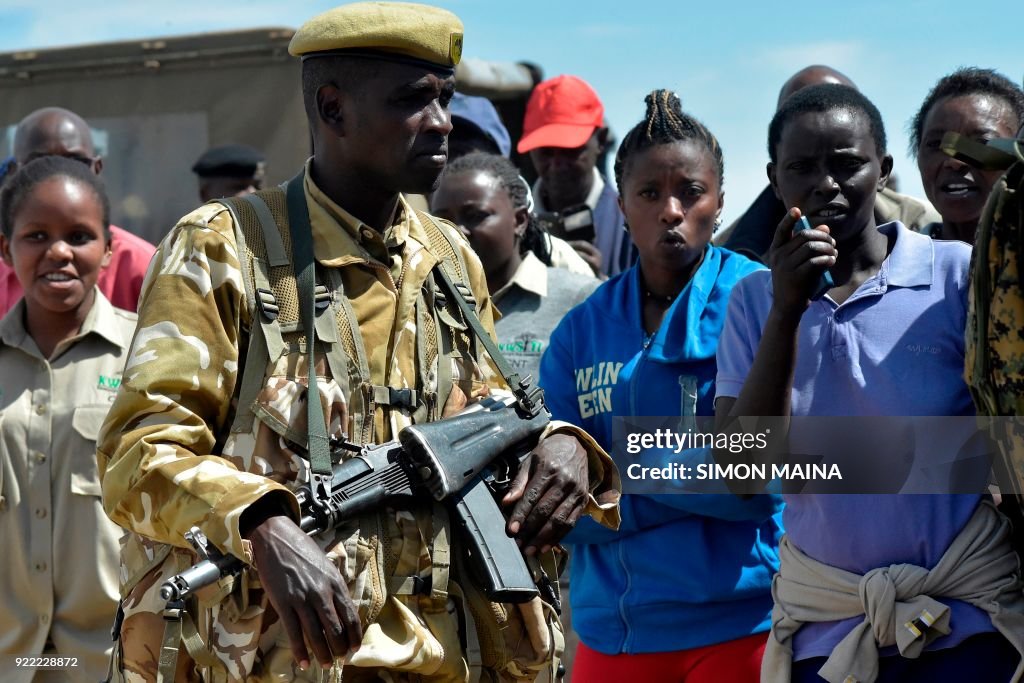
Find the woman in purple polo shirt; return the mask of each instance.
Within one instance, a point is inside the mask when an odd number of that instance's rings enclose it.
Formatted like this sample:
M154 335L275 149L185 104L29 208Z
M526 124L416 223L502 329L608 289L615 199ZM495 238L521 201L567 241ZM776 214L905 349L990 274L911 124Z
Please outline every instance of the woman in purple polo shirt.
M776 194L790 210L777 229L770 255L771 270L753 273L734 288L718 352L716 413L723 427L734 416L970 416L974 410L963 378L964 330L970 249L958 242L935 242L896 223L875 226L873 202L893 168L877 108L854 88L825 84L799 91L778 110L769 128L769 178ZM983 495L872 495L806 494L786 496L780 571L773 583L773 625L762 668L762 681L1016 681L1020 678L1024 615L1017 564L1008 542L1006 523ZM810 300L824 270L829 269L835 284L823 299ZM793 231L799 217L806 215L814 229Z

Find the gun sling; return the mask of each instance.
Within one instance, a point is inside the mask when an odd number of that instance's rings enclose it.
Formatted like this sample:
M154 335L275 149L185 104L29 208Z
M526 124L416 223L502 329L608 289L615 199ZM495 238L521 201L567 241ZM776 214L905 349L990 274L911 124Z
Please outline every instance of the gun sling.
M452 297L477 340L483 345L504 380L519 402L520 406L530 414L535 415L543 409L542 390L531 386L532 377L521 378L519 374L513 370L493 340L483 327L473 307L469 302L472 298L472 293L466 285L456 284L442 267L436 267L434 271L437 275L440 283L447 294ZM434 223L428 214L418 213L421 219Z
M299 300L301 322L306 335L307 359L307 419L308 437L307 448L311 469L311 488L317 502L325 502L329 496L332 474L329 442L324 414L320 403L315 364L315 323L316 287L312 231L304 191L304 170L288 182L286 190L290 229Z

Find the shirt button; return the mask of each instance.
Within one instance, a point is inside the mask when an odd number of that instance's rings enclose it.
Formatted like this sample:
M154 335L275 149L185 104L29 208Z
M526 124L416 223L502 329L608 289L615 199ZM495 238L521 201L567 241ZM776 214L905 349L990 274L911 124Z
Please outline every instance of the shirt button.
M45 454L39 451L33 452L33 456L37 462L45 462L46 458Z
M44 404L38 404L36 407L36 412L38 415L42 415L46 413L47 409L46 405Z
M35 568L38 572L45 572L47 569L47 564L44 562L39 562L41 563L36 563Z
M47 515L47 510L44 508L38 508L35 510L35 514L38 518L42 519L46 517Z
M49 622L50 618L48 614L42 614L40 618L41 622L45 624Z

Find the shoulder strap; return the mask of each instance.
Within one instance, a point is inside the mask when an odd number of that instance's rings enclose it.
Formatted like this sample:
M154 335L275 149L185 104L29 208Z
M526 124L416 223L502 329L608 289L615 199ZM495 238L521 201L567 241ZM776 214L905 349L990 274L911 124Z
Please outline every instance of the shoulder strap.
M431 247L442 264L454 281L464 281L468 270L459 245L450 234L440 227L430 215L422 211L416 210L415 213L426 231Z
M514 394L521 409L532 415L536 415L544 409L543 392L540 388L532 385L533 379L529 374L524 378L514 371L480 321L473 306L468 301L474 297L468 285L463 283L456 284L449 275L442 259L435 268L440 284L445 291L455 302L474 335L487 351L504 380ZM421 221L440 234L449 242L455 254L459 254L458 246L452 243L442 229L437 226L428 214L418 212Z
M269 281L265 263L253 254L246 240L240 210L242 201L252 207L258 219L270 265L279 265L282 258L288 263L277 226L264 201L255 195L249 195L240 199L226 198L219 200L230 212L234 223L237 254L241 268L247 308L250 315L249 339L237 394L238 408L231 429L235 433L248 431L252 426L255 416L253 409L254 402L265 378L266 369L270 361L278 359L284 347L280 326L276 322L278 310ZM247 258L251 262L251 268L244 262Z
M308 451L311 468L311 487L316 501L326 501L330 492L332 474L329 444L325 419L319 397L315 364L315 271L312 232L304 189L304 169L287 183L287 207L298 291L301 324L306 334L308 366L307 371L307 411Z

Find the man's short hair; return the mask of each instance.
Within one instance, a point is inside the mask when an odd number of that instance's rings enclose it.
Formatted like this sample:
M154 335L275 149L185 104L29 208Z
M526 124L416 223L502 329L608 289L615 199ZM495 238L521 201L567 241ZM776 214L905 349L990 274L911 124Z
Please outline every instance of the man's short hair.
M315 132L318 116L316 96L321 87L332 85L344 91L359 93L358 84L376 76L381 67L381 61L345 55L324 55L303 60L301 77L303 102L310 125Z
M860 113L867 119L879 158L886 154L886 134L880 113L875 105L859 91L849 86L827 83L807 87L796 92L783 103L774 116L769 126L768 151L772 163L777 163L777 149L784 126L799 115L810 112L820 113L838 110Z

